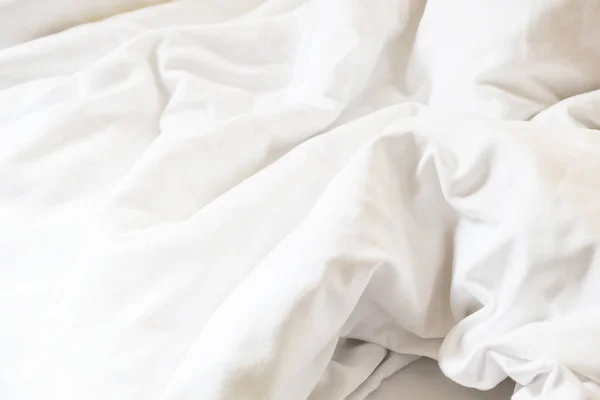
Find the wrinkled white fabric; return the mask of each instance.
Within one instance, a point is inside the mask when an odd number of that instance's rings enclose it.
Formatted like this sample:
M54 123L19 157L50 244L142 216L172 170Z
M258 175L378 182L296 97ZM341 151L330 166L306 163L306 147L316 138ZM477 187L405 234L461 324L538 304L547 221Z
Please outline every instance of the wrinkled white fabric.
M165 2L170 0L0 0L0 49L17 45L36 38L58 32L80 24L98 20L122 13Z
M0 322L0 399L176 400L191 399L364 400L384 379L424 355L436 359L445 375L465 388L490 389L508 377L517 382L513 400L600 399L600 263L596 253L600 247L600 147L599 126L600 10L596 2L571 0L458 3L399 0L176 1L85 26L0 51Z

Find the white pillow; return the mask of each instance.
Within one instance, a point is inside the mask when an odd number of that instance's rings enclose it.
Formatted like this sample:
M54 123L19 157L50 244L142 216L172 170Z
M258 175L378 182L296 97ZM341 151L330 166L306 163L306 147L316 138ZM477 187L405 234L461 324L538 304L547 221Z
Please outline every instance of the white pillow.
M114 15L167 1L165 0L0 0L0 49L8 47L69 28L73 26L105 18Z

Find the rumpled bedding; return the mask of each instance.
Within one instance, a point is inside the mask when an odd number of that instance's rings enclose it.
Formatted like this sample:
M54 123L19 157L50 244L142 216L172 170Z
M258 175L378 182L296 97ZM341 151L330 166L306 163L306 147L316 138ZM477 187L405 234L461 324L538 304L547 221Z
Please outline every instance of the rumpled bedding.
M474 1L418 0L200 0L171 2L80 26L0 51L0 398L10 400L52 399L121 400L364 400L385 379L420 357L436 358L444 374L460 385L487 391L509 377L517 383L512 400L600 400L600 56L600 2L589 0Z

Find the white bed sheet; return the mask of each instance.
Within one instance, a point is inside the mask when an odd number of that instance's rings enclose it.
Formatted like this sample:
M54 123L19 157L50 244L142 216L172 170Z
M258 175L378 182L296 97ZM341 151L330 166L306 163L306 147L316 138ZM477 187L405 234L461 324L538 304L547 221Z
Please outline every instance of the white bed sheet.
M414 362L383 381L377 390L368 396L366 400L403 400L407 399L414 400L510 400L514 390L514 381L506 380L490 391L480 391L463 387L444 376L436 362L431 359L424 358Z

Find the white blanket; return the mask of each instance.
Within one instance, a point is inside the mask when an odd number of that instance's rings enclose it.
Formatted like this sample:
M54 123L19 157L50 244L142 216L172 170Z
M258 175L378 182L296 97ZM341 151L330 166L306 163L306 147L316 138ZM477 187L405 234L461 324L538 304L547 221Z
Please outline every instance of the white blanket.
M206 0L175 2L108 19L0 51L0 398L8 400L343 400L363 400L385 378L423 355L437 359L446 376L467 388L490 389L509 376L517 383L513 400L600 400L600 135L600 110L600 2L589 0L422 1L414 0Z

